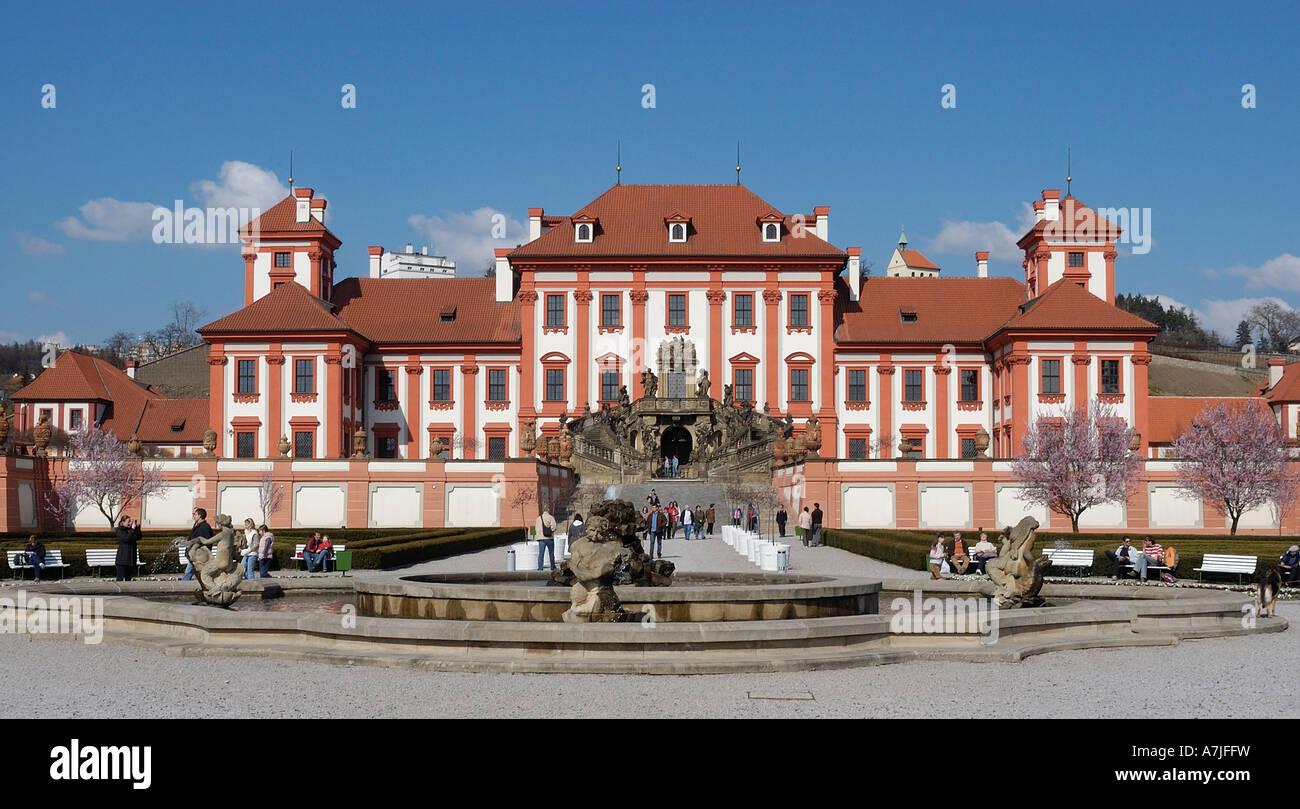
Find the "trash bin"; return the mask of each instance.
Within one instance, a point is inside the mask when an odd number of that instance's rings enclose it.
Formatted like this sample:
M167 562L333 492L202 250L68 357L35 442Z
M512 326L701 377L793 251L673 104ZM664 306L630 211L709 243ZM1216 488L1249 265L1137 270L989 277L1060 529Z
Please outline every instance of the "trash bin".
M789 563L790 551L790 545L786 544L781 544L777 546L777 571L783 573L789 572L790 567Z
M353 551L337 551L335 554L335 563L336 571L345 577L348 571L352 569L353 559Z
M508 571L516 571L516 550L512 547L507 550L506 569Z

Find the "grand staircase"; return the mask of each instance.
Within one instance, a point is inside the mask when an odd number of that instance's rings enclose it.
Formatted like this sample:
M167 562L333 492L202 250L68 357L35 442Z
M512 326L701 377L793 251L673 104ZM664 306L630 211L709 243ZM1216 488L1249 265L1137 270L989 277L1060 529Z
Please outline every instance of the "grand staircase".
M638 510L646 504L646 499L652 489L656 492L663 506L674 500L681 505L700 506L705 510L713 503L717 513L717 524L729 523L729 518L730 506L726 501L725 490L723 484L677 479L669 480L654 480L644 483L622 485L617 487L616 498L630 501Z

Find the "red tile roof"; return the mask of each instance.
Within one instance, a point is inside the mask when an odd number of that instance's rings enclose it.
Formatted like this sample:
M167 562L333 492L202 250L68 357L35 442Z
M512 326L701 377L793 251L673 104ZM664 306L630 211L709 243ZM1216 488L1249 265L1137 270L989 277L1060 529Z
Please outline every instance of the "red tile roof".
M908 268L939 270L940 268L932 262L918 250L900 250L900 255Z
M600 219L593 243L574 243L574 225L566 218L560 218L557 225L509 254L511 258L590 256L772 256L845 258L845 253L815 235L816 217L804 217L803 237L795 238L793 217L785 217L785 232L779 242L762 242L759 218L777 209L742 185L616 185L579 210ZM686 243L670 243L664 219L675 212L691 218L691 231Z
M1148 412L1147 439L1149 443L1160 444L1171 444L1190 426L1193 419L1206 407L1213 407L1222 402L1230 407L1239 406L1269 408L1264 399L1256 397L1163 397L1153 396L1148 399L1149 408Z
M1060 218L1054 221L1038 220L1021 238L1017 243L1022 249L1033 236L1040 234L1049 229L1061 235L1074 235L1102 240L1118 238L1123 230L1071 195L1067 195L1060 200Z
M221 333L262 332L274 333L289 332L326 332L357 331L353 327L335 315L331 304L317 297L297 283L287 282L245 307L198 329L199 333L205 335Z
M170 399L158 398L146 400L138 413L133 432L142 442L158 444L201 444L204 432L208 429L209 403L207 399Z
M1148 331L1154 334L1160 330L1158 326L1102 300L1069 279L1061 279L1054 283L1038 297L1022 303L1018 311L1004 326L1008 329L1076 331L1105 330Z
M436 279L395 279L347 278L336 284L334 292L339 317L355 328L357 332L378 344L411 343L439 344L498 343L518 345L521 341L519 304L515 302L499 303L495 302L495 279L472 277ZM440 314L450 308L454 310L454 321L443 323Z
M1007 277L974 278L970 277L940 278L901 277L884 276L864 278L859 302L850 302L842 280L838 283L836 340L841 343L979 343L994 333L1017 311L1025 296L1024 284ZM901 311L916 311L916 322L902 322Z
M322 232L329 235L335 241L339 241L314 214L305 224L296 221L297 202L292 194L276 204L240 229L240 236L247 238L253 233L269 234L279 232Z
M1256 390L1256 395L1261 395L1268 401L1272 403L1284 403L1300 402L1300 363L1292 363L1284 366L1282 377L1276 385L1270 388L1266 379Z

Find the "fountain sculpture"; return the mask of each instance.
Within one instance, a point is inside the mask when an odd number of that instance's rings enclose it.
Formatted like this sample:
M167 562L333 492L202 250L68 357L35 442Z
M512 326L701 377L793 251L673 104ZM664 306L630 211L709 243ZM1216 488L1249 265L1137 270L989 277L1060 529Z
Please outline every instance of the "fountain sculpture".
M1013 528L1008 528L997 558L987 563L987 571L995 586L994 600L1000 608L1034 607L1041 606L1046 602L1038 593L1042 589L1044 569L1050 565L1050 559L1044 556L1035 556L1034 543L1039 522L1031 516L1026 516Z
M231 516L222 514L216 517L217 533L210 538L196 538L191 540L186 550L186 556L195 567L195 579L199 582L198 603L224 607L228 607L240 597L239 584L242 579L240 559L235 548L235 540Z
M582 538L573 543L570 549L571 556L553 575L554 581L570 587L570 607L562 616L565 623L620 622L627 620L631 614L625 611L613 585L669 586L676 566L662 559L652 561L643 551L638 536L642 527L642 522L633 505L625 500L604 501L592 509Z

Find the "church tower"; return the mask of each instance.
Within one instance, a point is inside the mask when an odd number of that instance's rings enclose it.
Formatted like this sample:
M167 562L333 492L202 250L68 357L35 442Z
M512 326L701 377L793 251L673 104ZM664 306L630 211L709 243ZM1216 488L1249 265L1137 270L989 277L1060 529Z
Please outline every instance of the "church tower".
M286 282L296 282L318 297L329 301L332 294L335 265L334 253L342 243L325 225L327 200L315 197L311 188L295 188L292 193L239 231L244 242L243 255L245 263L245 306L250 304Z
M1060 189L1042 190L1041 200L1033 202L1036 222L1016 244L1025 251L1024 267L1027 298L1033 298L1043 293L1053 283L1065 279L1077 284L1108 303L1114 303L1115 289L1114 274L1115 244L1122 232L1121 228L1068 193L1062 199Z

